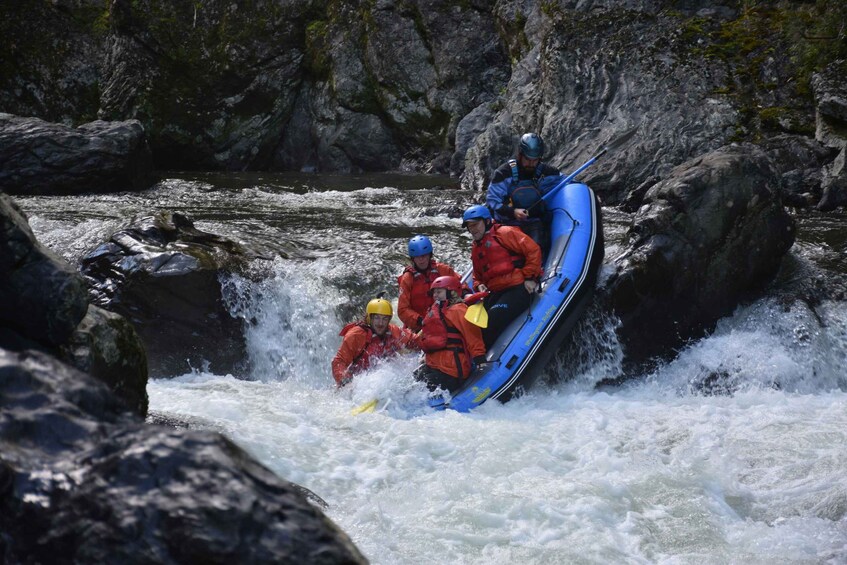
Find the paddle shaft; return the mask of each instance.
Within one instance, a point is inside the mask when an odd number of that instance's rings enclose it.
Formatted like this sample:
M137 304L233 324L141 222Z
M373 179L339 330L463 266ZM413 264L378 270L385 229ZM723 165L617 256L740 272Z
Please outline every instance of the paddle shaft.
M608 152L620 146L631 138L637 130L637 127L629 130L618 138L609 143L599 152L574 171L568 175L549 191L541 197L539 201L527 208L527 212L543 201L549 201L552 197L555 194L565 186L579 174L594 163L598 159Z

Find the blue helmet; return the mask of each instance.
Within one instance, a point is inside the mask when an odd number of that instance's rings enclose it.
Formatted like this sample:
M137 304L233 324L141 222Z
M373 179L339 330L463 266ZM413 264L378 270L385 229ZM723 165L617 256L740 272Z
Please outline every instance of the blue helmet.
M544 151L544 143L541 137L535 133L525 133L521 138L519 145L519 153L530 159L538 159L542 158Z
M423 235L416 235L409 240L408 245L408 253L410 258L412 258L433 253L433 247L430 239Z
M481 205L474 205L466 210L463 215L463 227L466 225L468 221L481 219L486 220L486 223L493 219L490 211L487 206Z

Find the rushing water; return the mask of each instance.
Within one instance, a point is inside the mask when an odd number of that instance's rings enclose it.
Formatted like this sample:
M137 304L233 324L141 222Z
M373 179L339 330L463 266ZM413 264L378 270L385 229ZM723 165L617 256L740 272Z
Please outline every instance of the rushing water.
M813 307L784 295L807 280L834 281L847 274L847 229L841 216L801 218L800 236L780 278L768 295L721 321L712 335L687 347L670 363L615 388L596 384L619 375L621 354L614 335L615 323L590 310L567 354L560 355L546 380L525 396L504 405L491 401L472 413L432 412L419 407L425 391L409 377L418 360L407 357L383 364L339 392L334 388L328 364L339 343L338 331L380 288L395 291L408 237L418 232L432 236L438 257L461 269L467 268L469 240L454 215L477 196L456 190L448 179L396 176L314 177L252 174L248 175L176 175L147 193L65 198L19 198L39 239L72 262L134 218L162 208L187 213L199 228L245 242L264 254L252 267L265 275L259 283L233 276L223 283L231 308L256 322L245 330L252 369L250 375L217 375L188 370L178 379L152 379L148 387L152 412L225 433L281 476L309 488L328 503L327 513L374 563L846 563L847 554L847 302L831 299ZM629 216L606 209L607 261L617 254ZM378 395L390 402L378 412L353 416L350 409ZM705 386L719 374L719 387Z

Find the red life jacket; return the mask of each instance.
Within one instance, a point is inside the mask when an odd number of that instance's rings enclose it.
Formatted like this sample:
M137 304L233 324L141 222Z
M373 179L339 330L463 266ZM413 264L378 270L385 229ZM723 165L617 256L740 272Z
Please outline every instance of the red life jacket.
M350 372L353 374L366 370L370 367L372 361L384 357L388 354L399 350L398 344L389 328L383 336L377 336L371 327L367 324L361 321L348 323L342 330L339 335L344 336L353 327L357 326L366 330L367 334L367 341L365 346L350 366Z
M494 278L511 274L514 270L523 267L525 261L522 255L508 249L501 244L497 235L499 224L494 224L485 234L482 239L473 243L472 258L474 272L479 273L483 280L479 282L486 283Z
M453 306L450 305L445 306L445 302L434 303L425 316L422 327L420 343L423 350L428 353L443 350L454 351L455 364L459 373L459 379L467 376L463 367L470 367L470 362L465 344L460 331L447 322L443 312Z
M429 267L423 272L419 271L413 266L407 266L401 276L402 278L407 273L412 274L412 285L409 299L411 308L417 312L423 317L433 303L432 297L429 293L430 287L433 281L441 275L435 266L434 261L431 261Z

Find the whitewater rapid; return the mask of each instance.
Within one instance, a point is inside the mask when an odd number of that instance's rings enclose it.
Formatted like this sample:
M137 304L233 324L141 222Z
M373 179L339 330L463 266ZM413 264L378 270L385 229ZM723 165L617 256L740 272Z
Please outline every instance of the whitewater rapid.
M425 392L410 376L418 361L413 355L382 364L341 391L334 388L328 365L340 341L338 330L374 290L395 284L409 235L420 232L433 236L438 256L465 269L467 238L441 202L469 202L474 196L456 191L403 190L373 182L350 190L321 190L238 177L220 181L175 179L144 196L92 197L83 200L34 198L22 200L38 238L72 261L136 215L155 209L177 209L196 218L198 227L264 247L274 257L256 262L262 279L230 277L222 282L231 311L253 321L246 329L250 374L214 375L192 367L176 379L151 379L148 386L151 414L225 434L281 476L311 490L328 504L325 510L374 564L436 563L847 563L847 302L827 302L815 308L769 295L722 320L713 334L688 346L672 361L616 387L597 384L620 375L621 354L614 337L614 320L591 319L580 327L575 345L537 389L505 405L490 401L468 415L422 408ZM626 219L609 210L607 258L614 259ZM820 247L799 243L795 261L813 264ZM378 412L352 415L351 409L375 397L382 398Z

